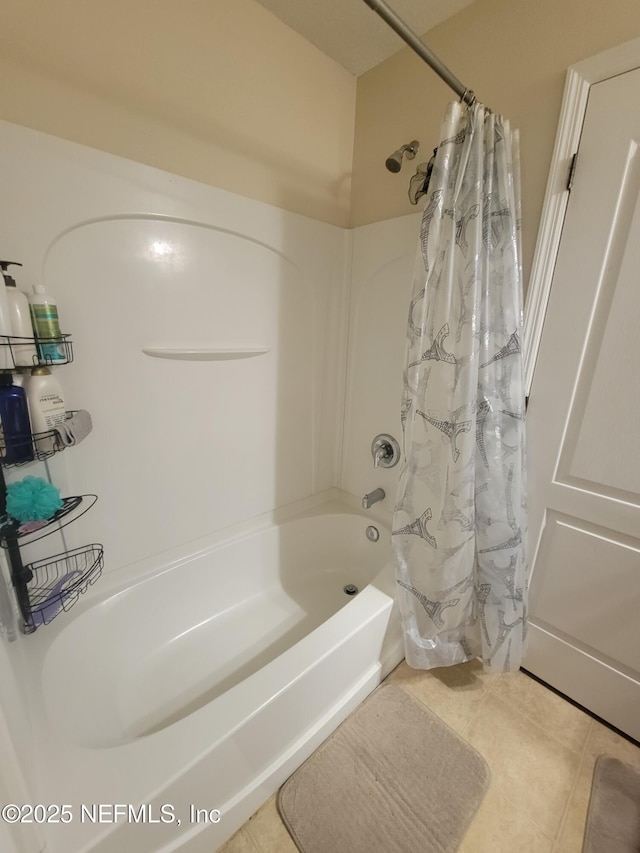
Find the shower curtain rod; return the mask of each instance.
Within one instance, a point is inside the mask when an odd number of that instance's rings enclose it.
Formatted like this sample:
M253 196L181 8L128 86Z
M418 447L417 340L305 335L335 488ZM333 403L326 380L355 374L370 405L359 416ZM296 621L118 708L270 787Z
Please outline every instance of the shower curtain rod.
M460 81L418 37L400 17L382 0L363 0L367 5L375 12L418 54L467 105L472 106L476 100L475 94Z

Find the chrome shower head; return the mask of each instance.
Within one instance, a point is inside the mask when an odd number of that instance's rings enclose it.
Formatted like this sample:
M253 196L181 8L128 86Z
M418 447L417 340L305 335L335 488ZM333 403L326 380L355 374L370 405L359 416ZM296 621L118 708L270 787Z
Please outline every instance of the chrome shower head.
M401 170L403 154L409 159L413 159L415 157L420 145L419 140L414 140L409 143L402 146L387 158L385 162L386 167L390 172L395 173L399 172Z
M395 152L386 159L385 165L389 172L396 173L401 170L403 153L402 150L398 150Z

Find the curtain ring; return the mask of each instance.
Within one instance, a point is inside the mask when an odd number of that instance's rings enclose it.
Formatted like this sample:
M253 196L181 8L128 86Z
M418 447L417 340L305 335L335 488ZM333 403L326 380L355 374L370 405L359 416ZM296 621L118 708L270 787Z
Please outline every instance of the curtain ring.
M473 107L476 101L476 97L473 91L467 88L466 87L461 97L461 102L465 103L469 108Z

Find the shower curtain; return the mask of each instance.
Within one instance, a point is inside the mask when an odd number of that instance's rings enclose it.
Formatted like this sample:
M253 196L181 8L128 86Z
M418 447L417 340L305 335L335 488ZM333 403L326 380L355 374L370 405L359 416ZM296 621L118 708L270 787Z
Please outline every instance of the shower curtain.
M395 509L392 538L407 663L416 668L429 669L481 658L486 668L498 671L516 670L520 665L526 626L527 563L525 550L526 522L523 371L521 354L522 324L519 158L518 133L510 130L508 121L477 104L472 108L453 102L448 108L426 196L407 331L407 353L401 414L404 437L404 456Z

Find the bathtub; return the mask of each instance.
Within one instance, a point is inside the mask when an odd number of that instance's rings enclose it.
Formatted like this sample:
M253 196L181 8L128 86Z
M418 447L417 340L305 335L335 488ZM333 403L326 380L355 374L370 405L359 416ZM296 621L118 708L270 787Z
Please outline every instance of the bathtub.
M162 568L146 564L104 578L88 598L28 639L32 660L34 725L42 768L38 802L69 805L70 822L46 826L47 849L59 853L170 853L211 853L224 843L394 667L403 654L393 595L389 529L334 498L300 512L300 506L214 537L194 554L173 553ZM373 523L381 534L377 543L366 537L366 528ZM360 591L350 596L343 589L351 584Z

